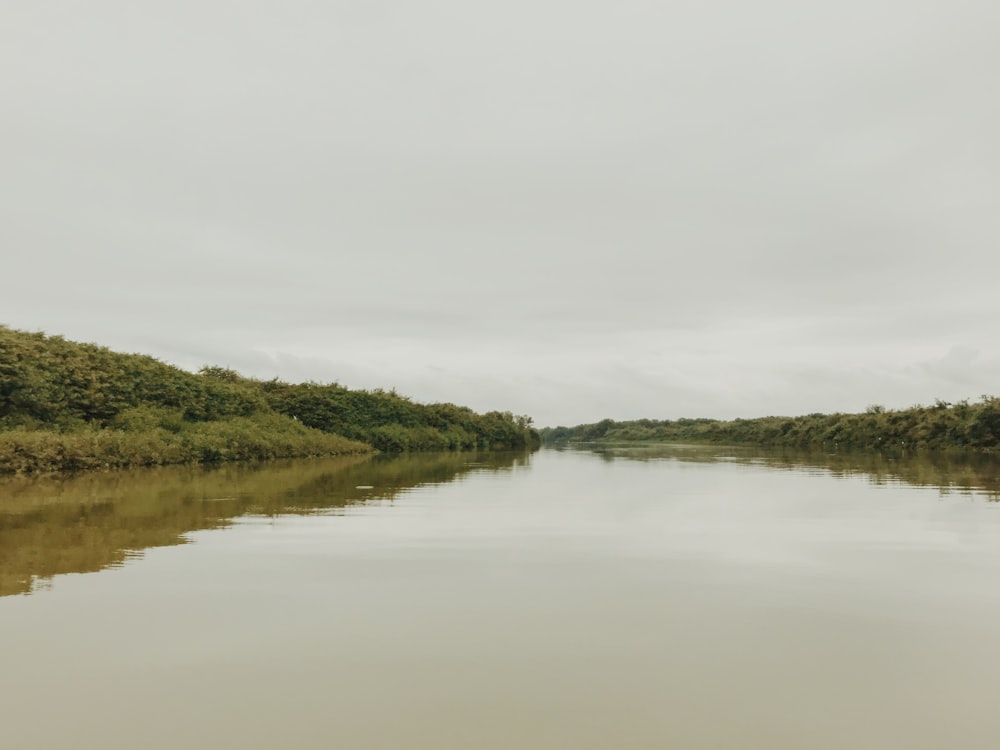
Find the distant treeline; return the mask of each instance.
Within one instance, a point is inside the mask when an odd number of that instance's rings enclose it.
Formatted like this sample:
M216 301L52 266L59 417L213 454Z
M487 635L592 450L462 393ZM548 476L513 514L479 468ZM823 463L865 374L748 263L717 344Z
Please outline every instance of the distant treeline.
M372 451L442 450L523 448L539 444L529 418L498 411L480 414L454 404L418 404L394 392L351 390L336 384L295 384L246 378L226 368L206 367L195 375L147 356L117 353L96 345L70 342L58 336L21 332L0 325L0 474L340 454Z
M933 406L917 406L901 410L890 410L876 404L860 414L812 414L796 417L769 417L723 421L708 419L651 420L647 419L618 422L608 419L597 423L568 427L543 428L541 432L543 442L549 444L569 442L642 442L646 441L745 444L804 447L831 446L856 449L959 448L994 452L1000 450L1000 397L983 395L978 403L937 401Z

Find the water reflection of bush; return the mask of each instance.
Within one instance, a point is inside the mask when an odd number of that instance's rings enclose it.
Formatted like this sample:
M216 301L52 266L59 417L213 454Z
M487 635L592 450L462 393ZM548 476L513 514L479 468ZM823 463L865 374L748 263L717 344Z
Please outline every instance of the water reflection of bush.
M790 470L811 470L838 477L863 476L874 484L902 483L913 486L937 488L943 495L957 492L978 493L992 502L1000 502L1000 457L974 453L948 452L840 452L834 453L789 449L769 449L739 446L722 446L650 444L593 446L592 450L607 460L625 459L634 460L673 460L710 463L725 462Z
M57 574L92 572L121 565L147 548L183 544L189 532L228 526L235 517L252 514L264 515L330 513L354 504L393 499L403 491L420 486L452 482L473 472L509 471L530 461L527 453L451 453L377 457L353 456L322 459L269 462L261 464L227 464L215 467L168 467L56 478L9 478L0 483L0 596L29 593L45 586Z

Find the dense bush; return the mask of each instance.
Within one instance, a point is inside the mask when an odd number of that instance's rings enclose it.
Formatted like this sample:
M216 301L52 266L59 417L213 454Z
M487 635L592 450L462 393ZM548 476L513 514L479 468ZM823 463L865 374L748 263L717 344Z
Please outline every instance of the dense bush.
M903 410L888 410L880 406L871 406L864 414L813 414L797 417L769 417L723 421L704 419L615 421L609 420L573 427L546 428L540 432L545 443L573 442L644 441L699 442L793 446L831 446L866 449L899 448L964 448L985 451L1000 451L1000 398L986 395L974 404L964 401L954 404L938 401L932 406L917 406Z
M540 442L539 434L530 427L530 418L495 411L480 415L467 408L449 404L418 404L394 392L351 390L336 384L322 385L311 383L294 385L276 381L259 383L271 408L278 412L295 418L308 426L366 442L383 451L430 450L446 450L532 447Z
M205 367L196 375L143 355L116 353L97 345L73 343L58 336L21 332L0 326L0 472L26 472L329 454L376 449L384 451L525 448L539 444L539 434L530 427L530 419L505 412L478 413L452 404L418 404L393 392L352 390L337 385L297 384L249 379L223 367Z
M92 427L69 431L58 431L18 428L0 431L0 473L19 473L84 470L173 464L268 459L283 457L332 455L370 451L369 445L306 427L280 415L265 414L251 417L234 417L212 422L188 422L175 431L159 427L135 429L117 429Z

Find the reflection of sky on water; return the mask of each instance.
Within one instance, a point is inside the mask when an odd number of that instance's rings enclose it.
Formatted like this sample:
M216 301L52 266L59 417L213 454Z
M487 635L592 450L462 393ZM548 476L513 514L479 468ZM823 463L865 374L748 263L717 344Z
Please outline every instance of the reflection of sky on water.
M895 483L874 486L864 475L836 476L815 468L778 469L753 462L604 459L584 452L542 451L516 468L477 468L457 481L410 484L389 498L293 513L280 503L230 519L224 532L209 527L183 534L190 544L146 549L141 559L97 574L55 576L48 592L1 599L0 694L18 709L5 718L4 735L16 747L68 749L97 739L110 750L141 746L155 750L222 740L255 750L293 743L298 747L437 748L456 745L487 750L762 746L784 750L902 746L922 750L947 746L988 747L1000 728L991 700L1000 654L988 647L999 612L1000 528L994 502ZM341 469L353 493L360 481L361 465ZM57 706L60 722L45 721ZM298 509L307 494L294 492Z

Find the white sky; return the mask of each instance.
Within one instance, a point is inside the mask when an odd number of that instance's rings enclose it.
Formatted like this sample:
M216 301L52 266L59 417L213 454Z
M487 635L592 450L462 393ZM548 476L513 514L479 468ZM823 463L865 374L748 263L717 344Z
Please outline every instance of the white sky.
M0 323L149 354L181 366L227 365L249 375L396 389L420 401L444 401L531 414L540 426L629 418L724 417L862 410L871 402L896 407L1000 392L1000 95L1000 5L993 0L908 0L492 1L172 0L0 1Z

